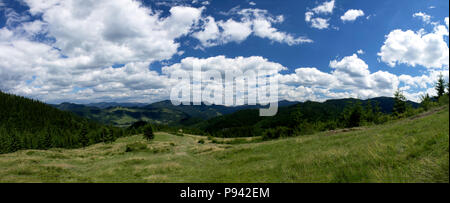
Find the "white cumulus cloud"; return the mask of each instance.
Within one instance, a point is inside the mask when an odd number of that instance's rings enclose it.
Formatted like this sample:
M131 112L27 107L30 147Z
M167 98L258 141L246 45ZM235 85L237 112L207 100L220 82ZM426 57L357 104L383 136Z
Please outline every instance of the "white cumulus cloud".
M323 29L327 29L330 25L329 23L329 19L328 19L321 17L315 17L315 15L325 15L332 14L335 7L335 0L331 0L331 1L324 2L316 7L312 9L311 9L305 13L305 22L310 23L311 27L321 30Z
M311 10L313 11L317 14L329 14L333 13L333 11L335 7L335 0L333 0L325 2L314 8Z
M202 19L203 24L200 29L193 34L193 37L198 39L200 42L202 47L209 47L234 42L239 43L245 40L250 36L253 35L257 37L268 39L274 42L283 43L291 46L306 43L312 43L311 39L302 36L296 37L288 33L280 31L272 26L275 24L282 23L284 19L283 15L277 16L273 16L269 14L267 10L255 9L243 9L239 10L234 10L234 14L240 17L240 20L229 19L225 21L221 20L217 22L211 15Z
M363 11L358 9L359 10L353 9L348 10L342 17L341 15L340 19L344 22L349 21L354 21L359 17L361 17L365 15Z
M169 59L174 55L180 53L180 44L175 40L180 37L188 35L199 19L204 8L197 8L182 6L176 6L171 8L165 17L136 1L128 0L108 1L110 0L80 1L24 0L30 11L19 14L12 12L8 13L6 26L0 29L0 90L38 98L48 102L66 100L106 100L112 98L129 101L136 99L143 101L154 101L163 98L167 89L167 77L149 69L149 65L153 62ZM35 41L36 35L45 36L44 40ZM111 68L117 64L123 64L122 68ZM35 20L31 20L35 16L40 16Z
M414 67L417 65L423 66L429 68L437 68L448 67L449 63L449 48L443 36L448 36L448 29L441 25L437 25L432 33L425 33L422 31L415 32L411 30L407 30L405 31L398 29L391 31L386 37L386 39L378 55L382 61L393 67L398 64L406 64Z

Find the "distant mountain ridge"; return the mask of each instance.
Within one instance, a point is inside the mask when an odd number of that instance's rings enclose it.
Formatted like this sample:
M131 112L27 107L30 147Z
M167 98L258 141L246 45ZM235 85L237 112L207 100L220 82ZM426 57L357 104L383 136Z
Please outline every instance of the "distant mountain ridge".
M219 116L230 114L240 110L249 109L256 109L264 107L260 105L249 105L228 107L219 105L207 105L203 103L200 105L184 105L174 106L170 100L167 100L162 101L150 104L136 103L119 103L109 102L86 104L62 103L58 105L52 105L61 110L72 112L80 116L101 122L105 124L110 124L118 126L128 126L137 121L141 120L154 123L172 125L178 125L187 126ZM299 103L298 102L280 101L278 106L287 106Z
M255 110L261 108L265 108L268 106L254 105L233 106L209 105L204 104L198 105L181 105L177 106L173 105L171 101L166 100L150 104L136 103L123 103L107 102L87 104L85 105L80 104L64 103L53 106L61 110L72 112L80 116L98 121L105 124L110 124L118 126L128 126L137 121L141 120L154 123L176 126L189 126L200 123L204 121L218 117L235 113L239 111L251 109ZM302 102L280 101L278 104L279 108L287 107L297 105L303 105L309 103L314 103L319 108L324 105L331 105L336 107L336 109L342 109L346 106L348 102L353 102L360 101L364 106L368 100L350 99L335 99L322 102ZM370 99L371 101L379 103L382 113L390 113L394 104L394 99L389 97L379 97ZM408 103L414 107L418 107L417 103L409 101Z
M101 108L99 109L104 109L112 107L142 107L147 105L149 104L143 103L126 103L108 102L100 102L98 103L93 103L85 104L85 106L94 107Z
M322 128L326 129L334 126L341 125L343 121L341 116L347 107L351 107L358 103L365 108L370 100L372 110L376 104L379 108L379 112L386 114L392 113L393 107L395 102L394 98L386 97L378 97L366 100L354 99L336 99L320 102L307 101L288 106L281 106L278 110L277 116L269 117L260 117L257 109L249 109L241 110L231 114L221 116L196 124L194 127L215 136L222 137L245 137L260 136L265 129L281 127L287 127L287 129L292 129L299 125L304 125L304 129L309 129ZM406 102L413 108L419 107L419 104L411 101ZM319 123L323 126L311 126Z

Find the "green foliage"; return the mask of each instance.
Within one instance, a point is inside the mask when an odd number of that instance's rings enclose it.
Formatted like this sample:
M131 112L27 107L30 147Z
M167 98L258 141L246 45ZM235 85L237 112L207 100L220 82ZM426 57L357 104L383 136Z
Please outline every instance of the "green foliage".
M134 142L136 143L131 143L126 145L125 152L141 152L148 151L148 148L146 144L141 142Z
M357 103L353 105L350 109L348 113L348 116L346 120L346 127L357 127L361 125L362 116L363 112L363 107L362 109L361 103L357 102Z
M438 99L438 103L440 106L445 105L449 105L449 95L447 94L442 96Z
M422 108L426 111L428 111L433 105L433 100L432 102L431 98L428 93L426 95L422 95L421 98L421 103L420 103Z
M61 111L53 107L38 101L0 92L0 153L7 153L16 151L22 149L38 149L61 148L70 148L83 147L95 143L101 142L102 134L100 129L105 128L109 133L109 140L112 141L116 138L124 135L121 129L115 128L111 126L107 127L80 117L68 112Z
M437 92L437 98L438 98L442 97L445 93L445 81L442 74L440 74L438 80L436 84L435 89Z
M285 137L289 137L293 136L293 132L292 129L285 127L276 127L278 128L267 129L264 133L262 137L263 140L268 140L280 138Z
M83 127L80 133L79 138L79 142L82 147L86 147L89 143L89 138L87 137L88 133L87 129L84 127Z
M197 142L200 144L205 144L205 140L203 139L202 139Z
M402 117L405 112L406 112L407 108L406 98L400 90L397 90L394 94L395 103L393 109L393 115L397 117Z
M450 93L450 81L448 82L447 83L447 93L445 94L449 95Z
M150 125L146 125L148 126L145 126L143 130L144 136L144 138L148 140L152 140L154 139L154 135L152 126Z
M281 107L277 115L273 117L260 117L257 109L242 110L232 114L218 117L207 121L197 126L206 132L202 135L227 138L236 137L254 137L259 136L272 137L267 135L268 129L274 129L275 132L277 127L284 127L292 129L292 134L297 135L307 135L322 131L333 130L340 128L348 128L366 125L381 124L386 122L391 119L388 113L392 111L395 103L394 98L377 98L366 100L350 99L334 100L330 100L323 103L309 101L291 106ZM407 110L409 105L417 107L415 103L405 101L405 107L404 114Z
M365 107L364 108L363 117L362 119L365 124L369 124L371 123L378 124L382 123L381 120L381 116L382 118L383 114L379 105L379 102L375 101L376 102L373 102L370 100L369 99ZM373 103L375 104L372 104Z
M153 143L145 142L140 135L123 138L110 144L94 145L82 150L63 149L42 151L38 150L28 150L0 156L1 163L0 182L163 182L188 182L210 183L223 182L300 183L311 182L315 183L334 182L378 182L411 183L436 182L449 183L449 111L447 107L417 117L393 121L385 125L374 126L360 130L333 133L328 132L276 140L264 143L253 143L257 138L214 138L220 145L210 143L206 146L197 144L199 138L195 136L178 137L167 133L158 133ZM129 147L131 153L125 153L126 145L138 143L136 147ZM246 144L230 146L223 145L234 142L241 142Z

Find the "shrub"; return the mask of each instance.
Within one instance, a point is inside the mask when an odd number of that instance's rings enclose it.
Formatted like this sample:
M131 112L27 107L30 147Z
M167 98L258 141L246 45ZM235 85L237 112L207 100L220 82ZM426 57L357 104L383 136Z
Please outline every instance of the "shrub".
M147 151L148 149L146 144L139 142L134 142L136 143L127 144L126 147L125 152L138 152Z
M303 135L313 134L315 131L315 126L312 124L306 121L302 121L297 127L295 131L296 134Z
M262 139L265 140L276 139L282 137L289 137L293 135L293 133L291 129L286 127L275 127L277 128L267 129L263 134L263 135Z
M445 95L441 96L438 100L439 105L449 105L449 95Z

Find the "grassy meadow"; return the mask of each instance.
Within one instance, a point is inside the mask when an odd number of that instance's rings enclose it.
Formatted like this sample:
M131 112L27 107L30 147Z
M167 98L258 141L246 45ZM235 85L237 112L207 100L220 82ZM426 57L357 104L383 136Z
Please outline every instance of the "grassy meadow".
M179 136L166 133L157 133L154 141L145 141L141 135L121 138L110 144L102 143L79 149L22 150L14 153L0 155L0 182L208 182L354 182L449 182L449 107L446 107L411 118L407 118L382 125L334 132L330 131L316 134L262 142L250 139L241 139L233 145L233 139L221 140L215 137L213 141L205 137L189 135Z

